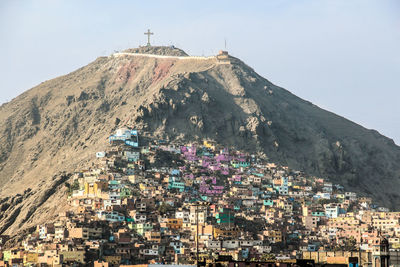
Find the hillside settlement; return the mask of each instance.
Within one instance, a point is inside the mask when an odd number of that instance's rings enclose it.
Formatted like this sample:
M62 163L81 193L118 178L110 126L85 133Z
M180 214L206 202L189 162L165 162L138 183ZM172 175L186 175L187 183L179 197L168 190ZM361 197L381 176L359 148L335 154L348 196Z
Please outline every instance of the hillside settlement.
M0 236L0 266L117 266L158 263L171 264L203 264L221 261L238 262L288 261L298 259L311 259L317 262L328 262L338 257L335 252L347 260L358 254L358 264L377 266L373 260L376 247L384 242L388 243L390 251L396 251L400 246L400 214L374 204L371 198L346 191L341 185L272 163L265 155L259 153L251 154L220 146L209 140L187 144L171 143L165 140L147 138L139 136L137 131L122 127L111 136L105 150L93 155L93 164L86 169L72 174L65 185L66 197L60 201L68 201L69 209L61 212L54 221L39 225L14 246L8 246L8 236Z

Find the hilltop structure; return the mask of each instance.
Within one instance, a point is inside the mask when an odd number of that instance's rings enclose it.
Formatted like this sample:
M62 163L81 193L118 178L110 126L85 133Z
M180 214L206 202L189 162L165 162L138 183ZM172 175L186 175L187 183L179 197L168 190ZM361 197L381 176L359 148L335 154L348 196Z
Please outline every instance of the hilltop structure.
M151 32L149 28L148 31L143 34L147 35L147 40L148 38L147 45L147 46L151 46L150 41L150 35L151 35L155 34Z

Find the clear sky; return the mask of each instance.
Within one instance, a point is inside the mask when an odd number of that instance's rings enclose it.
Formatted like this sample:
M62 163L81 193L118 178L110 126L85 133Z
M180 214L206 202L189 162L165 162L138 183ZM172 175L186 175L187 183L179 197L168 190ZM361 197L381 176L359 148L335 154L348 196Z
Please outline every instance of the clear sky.
M3 54L0 63L0 104L9 101L24 91L44 81L70 72L92 61L98 56L111 54L115 51L146 44L146 37L143 33L149 28L156 34L152 38L154 45L176 45L192 55L212 55L224 48L225 38L228 52L241 59L270 81L315 104L392 138L400 145L400 0L314 0L206 1L174 1L64 0L0 0L0 50Z

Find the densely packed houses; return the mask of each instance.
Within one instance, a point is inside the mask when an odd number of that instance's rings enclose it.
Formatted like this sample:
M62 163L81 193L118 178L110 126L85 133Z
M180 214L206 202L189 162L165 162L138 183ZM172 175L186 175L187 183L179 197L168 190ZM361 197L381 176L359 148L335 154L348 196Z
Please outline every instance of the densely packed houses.
M74 173L65 188L70 209L62 212L54 222L38 225L35 231L26 236L19 246L11 248L2 247L0 265L19 265L46 266L77 265L116 266L137 263L169 263L192 264L198 261L212 261L222 256L237 260L300 259L304 252L331 251L372 251L380 238L385 236L393 250L400 248L400 214L375 205L371 198L346 191L341 185L272 163L264 155L246 153L221 146L211 141L187 144L170 143L165 140L146 139L146 143L141 143L137 132L123 127L110 137L110 143L105 151L96 152L91 168ZM6 242L8 236L0 236L0 246Z

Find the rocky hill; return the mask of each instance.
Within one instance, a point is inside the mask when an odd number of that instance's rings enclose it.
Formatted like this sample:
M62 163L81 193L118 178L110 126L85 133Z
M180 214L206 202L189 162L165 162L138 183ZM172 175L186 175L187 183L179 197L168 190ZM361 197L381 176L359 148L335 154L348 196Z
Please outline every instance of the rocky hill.
M141 46L143 47L136 48L132 48L124 50L123 52L130 53L148 54L170 56L188 56L184 51L180 49L173 46L168 47L158 46Z
M400 205L400 194L397 189L400 185L400 149L392 140L314 105L269 82L240 60L230 57L197 58L188 56L182 50L171 47L144 48L132 49L106 57L101 57L88 65L69 74L40 84L0 107L0 233L13 233L50 219L62 209L65 191L63 184L69 177L68 173L88 166L96 151L102 150L107 143L107 138L118 126L127 125L163 138L186 140L214 139L220 143L252 151L264 152L272 160L313 175L330 178L333 182L342 184L348 189L370 195L378 202L394 209ZM157 58L154 54L163 55ZM139 55L134 53L153 55Z

